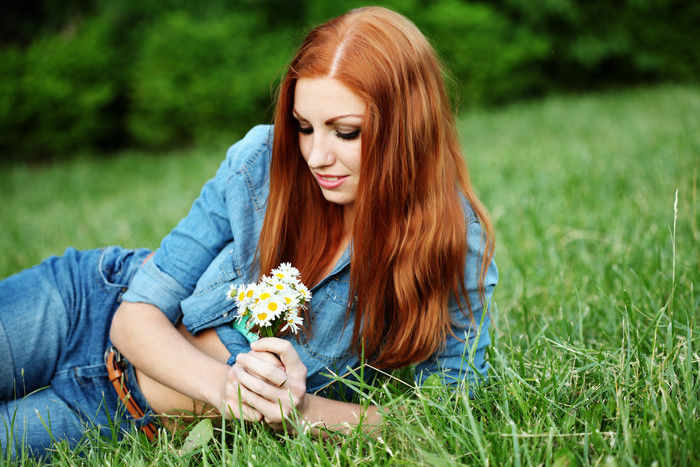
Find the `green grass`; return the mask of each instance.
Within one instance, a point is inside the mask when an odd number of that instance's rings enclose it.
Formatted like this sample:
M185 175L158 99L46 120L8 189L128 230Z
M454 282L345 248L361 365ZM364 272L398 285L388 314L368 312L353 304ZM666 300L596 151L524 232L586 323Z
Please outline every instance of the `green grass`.
M159 464L337 464L598 465L697 465L700 461L700 356L698 315L700 275L697 181L700 158L700 88L664 87L590 96L553 98L492 111L470 111L458 121L475 186L494 219L497 233L497 259L501 276L494 300L494 344L490 350L491 381L471 400L439 386L410 393L400 382L366 389L364 400L385 405L388 426L381 439L371 439L357 432L333 441L273 435L260 426L236 424L216 433L205 446L182 452L183 436L163 436L154 447L135 435L123 443L91 437L73 453L59 444L54 460L59 463L146 465ZM0 177L0 278L71 246L87 248L108 244L154 247L185 212L204 181L213 174L226 148L209 150L184 150L165 158L134 153L93 161L81 160L58 166L4 168Z

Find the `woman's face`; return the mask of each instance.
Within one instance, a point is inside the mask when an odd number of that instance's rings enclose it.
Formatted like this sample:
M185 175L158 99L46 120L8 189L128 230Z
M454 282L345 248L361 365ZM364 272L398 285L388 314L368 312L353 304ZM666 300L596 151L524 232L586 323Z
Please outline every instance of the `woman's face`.
M341 83L333 78L301 78L296 82L293 114L299 125L299 143L301 152L318 184L326 200L352 209L356 196L360 173L361 159L361 128L367 104Z

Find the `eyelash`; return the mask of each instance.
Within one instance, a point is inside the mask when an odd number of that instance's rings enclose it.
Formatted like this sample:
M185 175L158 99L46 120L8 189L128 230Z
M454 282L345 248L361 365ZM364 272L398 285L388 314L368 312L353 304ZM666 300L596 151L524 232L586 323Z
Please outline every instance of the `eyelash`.
M349 133L343 133L336 131L336 135L340 138L346 140L354 140L358 138L360 134L360 129L358 129L354 131Z
M354 131L349 133L344 133L337 131L335 132L337 137L341 139L349 141L354 140L358 138L360 134L360 128ZM307 135L313 133L313 128L310 127L306 128L299 126L298 131L303 134Z

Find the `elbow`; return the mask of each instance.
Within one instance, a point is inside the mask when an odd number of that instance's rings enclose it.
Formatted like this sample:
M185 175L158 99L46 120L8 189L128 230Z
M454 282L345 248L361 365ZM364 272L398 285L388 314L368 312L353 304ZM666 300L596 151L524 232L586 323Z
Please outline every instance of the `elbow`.
M120 348L125 343L126 339L125 335L128 329L126 324L129 320L128 319L129 310L131 303L127 302L122 302L115 312L111 322L109 336L112 343L115 347Z

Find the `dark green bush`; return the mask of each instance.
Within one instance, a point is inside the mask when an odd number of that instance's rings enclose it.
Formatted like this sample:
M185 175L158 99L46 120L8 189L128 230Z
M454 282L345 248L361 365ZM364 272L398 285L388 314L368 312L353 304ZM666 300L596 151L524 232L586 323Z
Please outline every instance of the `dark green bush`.
M525 2L518 0L483 0L510 19L511 24L520 24L547 37L553 48L542 64L542 71L547 81L547 89L551 91L590 90L616 86L665 81L697 82L700 77L700 39L700 3L683 0L627 0L616 2L605 0L588 0L582 3L571 0L548 0L540 2Z
M19 123L17 114L20 107L21 95L21 82L24 66L24 57L20 51L13 47L0 50L0 160L12 157L12 152L21 138L22 127Z
M174 12L163 17L147 31L138 59L134 64L131 82L131 106L128 122L129 131L137 143L152 147L164 147L195 140L205 140L262 121L271 102L271 83L280 72L289 54L289 43L277 35L263 33L265 26L259 17L238 15L234 13L215 19L200 20L181 12Z
M12 48L3 50L0 60L2 69L2 97L0 101L0 137L1 153L4 159L39 159L58 154L68 154L96 146L109 137L113 119L108 110L116 95L118 85L112 78L114 63L113 51L109 44L109 26L101 20L91 20L62 35L41 37L34 41L22 55Z
M240 134L251 124L269 120L272 86L295 46L311 26L365 2L361 0L301 0L297 2L282 0L213 0L203 3L184 0L70 0L60 6L48 0L39 0L35 9L16 5L7 10L15 17L3 17L0 38L0 160L35 159L87 150L113 149L132 145L160 148ZM698 81L700 74L700 3L681 0L625 0L613 3L606 0L546 0L531 2L519 0L386 0L382 3L410 17L428 36L453 74L456 91L463 105L502 103L552 92L582 91L661 81Z
M551 47L546 39L525 27L512 24L508 19L490 6L479 4L471 4L454 0L444 0L429 5L416 19L417 23L428 33L456 79L461 100L467 103L502 103L516 96L522 97L538 92L543 84L538 65Z

